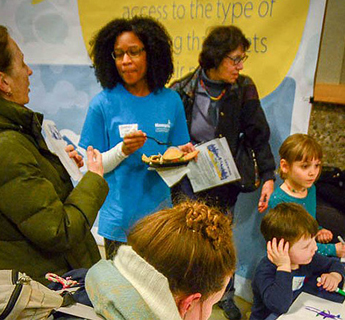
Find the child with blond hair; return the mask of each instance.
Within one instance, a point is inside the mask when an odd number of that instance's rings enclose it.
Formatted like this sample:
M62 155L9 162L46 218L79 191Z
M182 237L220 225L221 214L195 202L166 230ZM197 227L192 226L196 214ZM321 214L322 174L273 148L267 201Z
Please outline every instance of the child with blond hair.
M280 166L279 170L280 176L284 181L282 185L273 192L269 201L269 208L273 208L278 204L284 202L293 202L302 205L312 217L316 219L316 188L314 184L321 172L322 156L322 148L315 139L308 135L298 133L290 136L284 141L279 150L280 160ZM332 256L345 257L345 246L341 242L335 243L329 243L333 238L333 233L329 230L322 228L320 225L316 238L318 249L318 253L328 256Z

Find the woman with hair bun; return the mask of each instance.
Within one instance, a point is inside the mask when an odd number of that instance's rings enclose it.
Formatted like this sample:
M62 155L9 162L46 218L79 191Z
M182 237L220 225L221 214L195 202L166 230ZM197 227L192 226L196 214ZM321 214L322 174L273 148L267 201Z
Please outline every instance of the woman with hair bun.
M107 319L134 319L205 320L210 317L213 305L221 298L227 285L235 270L236 258L230 223L229 219L217 209L208 206L203 203L189 201L145 217L136 224L128 235L128 245L121 245L114 260L102 260L90 269L86 277L86 289L89 296L97 313Z

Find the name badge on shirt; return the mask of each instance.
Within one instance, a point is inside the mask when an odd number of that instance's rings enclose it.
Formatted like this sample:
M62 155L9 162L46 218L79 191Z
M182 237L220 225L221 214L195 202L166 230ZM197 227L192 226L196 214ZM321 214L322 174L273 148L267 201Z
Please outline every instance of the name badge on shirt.
M295 291L296 291L302 288L305 278L305 276L294 276L292 282L292 290Z
M168 122L166 124L162 123L155 123L155 132L159 132L168 133L170 131L171 123L169 119Z
M122 125L119 125L119 133L121 138L124 138L124 136L130 133L134 132L138 130L138 124L126 124Z

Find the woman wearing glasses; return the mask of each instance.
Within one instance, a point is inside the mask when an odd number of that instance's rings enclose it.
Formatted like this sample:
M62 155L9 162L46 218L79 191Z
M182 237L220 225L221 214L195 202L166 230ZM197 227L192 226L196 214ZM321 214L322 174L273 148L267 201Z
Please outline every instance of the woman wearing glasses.
M91 102L81 136L80 146L85 147L91 145L102 152L111 151L103 154L106 178L110 187L109 196L100 211L99 234L104 237L107 257L111 258L120 244L125 243L127 230L138 220L162 207L171 205L170 190L156 172L147 170L147 165L141 161L142 154L151 155L165 152L166 146L157 144L154 140L147 140L146 135L167 143L178 146L187 151L191 150L182 101L177 93L164 87L173 74L172 51L172 41L164 27L152 18L144 17L135 17L131 19L115 19L102 28L96 35L91 44L91 57L93 61L96 76L103 89Z
M233 26L220 26L213 28L204 41L199 59L200 66L192 73L173 83L172 88L180 94L184 104L191 140L195 143L211 140L220 137L225 137L233 154L236 154L240 135L245 134L256 154L260 176L263 183L261 194L258 206L258 211L263 212L267 207L268 201L274 187L274 173L275 165L269 142L270 131L263 111L260 104L256 87L250 78L240 74L247 57L246 53L250 44L240 29ZM183 193L192 198L205 199L208 204L220 206L223 212L231 213L233 209L240 191L234 184L227 184L194 194L189 181L186 177L175 189L173 194ZM233 302L232 293L228 292L221 304L228 318L233 320L242 318L240 312Z

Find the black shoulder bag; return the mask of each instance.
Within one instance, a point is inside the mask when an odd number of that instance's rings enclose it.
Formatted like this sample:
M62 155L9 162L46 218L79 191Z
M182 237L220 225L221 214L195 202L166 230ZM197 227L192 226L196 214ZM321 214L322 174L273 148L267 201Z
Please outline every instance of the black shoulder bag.
M244 134L240 136L238 145L237 152L234 159L238 170L241 177L238 181L235 182L236 186L240 189L241 192L246 193L252 192L259 188L261 181L260 182L259 170L254 150L252 149L249 141Z
M247 193L252 192L258 189L261 183L259 174L259 170L254 150L252 148L249 140L243 132L239 138L238 147L234 159L238 170L241 177L240 180L236 181L235 184L239 189L243 193ZM244 93L242 88L240 95L242 100L243 100ZM241 113L244 111L241 109ZM241 104L242 107L242 101Z

